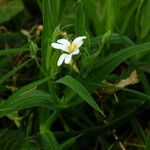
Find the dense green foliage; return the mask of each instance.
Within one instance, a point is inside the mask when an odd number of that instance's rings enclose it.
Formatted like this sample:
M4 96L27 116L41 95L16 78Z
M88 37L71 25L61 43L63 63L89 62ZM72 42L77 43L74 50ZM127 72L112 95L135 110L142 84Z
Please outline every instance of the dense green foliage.
M150 0L57 0L2 0L0 3L0 124L0 150L94 150L150 150L150 123L149 119L150 107L150 67L150 14L149 10L150 6ZM58 67L57 62L61 54L59 50L52 48L51 43L63 38L72 40L79 36L86 36L79 54L73 57L74 65L64 63Z

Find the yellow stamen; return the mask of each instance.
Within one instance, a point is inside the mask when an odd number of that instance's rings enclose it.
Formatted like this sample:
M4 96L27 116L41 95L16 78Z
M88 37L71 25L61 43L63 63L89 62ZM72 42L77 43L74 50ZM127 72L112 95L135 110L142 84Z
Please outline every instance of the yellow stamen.
M68 53L72 53L77 49L77 45L71 43L68 47Z

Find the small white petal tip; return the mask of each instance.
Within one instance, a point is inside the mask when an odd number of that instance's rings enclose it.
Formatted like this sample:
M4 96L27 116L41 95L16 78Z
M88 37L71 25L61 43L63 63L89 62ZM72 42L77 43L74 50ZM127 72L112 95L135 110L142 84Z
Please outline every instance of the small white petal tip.
M82 39L86 39L87 37L86 36L82 36Z
M57 66L63 65L62 64L65 59L67 55L68 54L62 54L59 58L57 64Z
M65 50L66 47L64 45L57 43L52 43L51 46L56 49Z

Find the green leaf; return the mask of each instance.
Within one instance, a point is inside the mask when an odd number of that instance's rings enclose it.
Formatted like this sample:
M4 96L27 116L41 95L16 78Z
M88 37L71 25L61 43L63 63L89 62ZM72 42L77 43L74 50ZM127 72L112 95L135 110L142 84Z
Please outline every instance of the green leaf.
M75 27L76 33L78 36L85 35L85 14L83 6L83 2L82 1L78 1L78 4L76 14L75 23Z
M77 140L82 134L79 135L74 137L73 137L67 140L63 143L62 143L60 147L61 149L62 150L69 150L72 145L76 142L76 138Z
M107 31L109 32L106 32L98 42L102 44L101 45L99 49L93 54L87 57L82 60L83 66L86 68L91 68L91 67L97 58L100 53L101 53L103 48L106 43L107 41L108 43L108 40L111 34L111 31Z
M111 30L111 32L114 28L116 24L117 16L118 12L117 14L118 10L118 0L107 0L107 18L106 31Z
M24 67L27 63L31 61L31 59L28 60L15 68L11 71L2 77L0 79L0 84L4 83L7 79L14 75L17 71Z
M14 112L17 111L24 109L33 107L38 106L46 107L51 110L52 110L56 109L61 108L60 102L59 104L52 96L45 92L40 90L33 90L35 89L28 91L17 96L13 96L7 100L0 103L0 117L2 117L6 115Z
M92 0L84 0L83 3L84 1L84 5L83 5L86 11L86 12L88 15L91 21L93 22L95 31L96 31L96 34L99 35L102 31L101 32L101 27L102 25L98 16L95 10L95 8L92 2L90 1Z
M5 22L9 20L14 16L23 10L24 8L23 4L21 0L14 0L16 1L13 0L11 1L9 1L3 4L4 3L1 4L0 9L0 24Z
M141 19L141 13L142 7L144 3L145 0L140 0L138 5L136 14L135 23L135 30L138 37L139 37L140 33L140 27L141 21L140 23ZM136 4L136 3L135 2L135 4Z
M0 147L3 147L3 150L11 150L9 149L14 150L19 150L24 148L23 145L23 143L25 139L25 134L20 130L13 130L12 128L12 130L5 128L6 129L1 129L0 132L0 140L1 138L0 143ZM30 144L32 140L33 140L30 136Z
M146 38L146 35L147 37L150 32L150 25L149 21L150 15L149 11L150 9L150 0L146 0L148 1L145 1L145 6L144 4L143 8L144 6L141 20L141 34L140 35L142 39Z
M0 50L0 56L9 55L15 55L23 52L30 51L30 49L26 48L14 48L10 49Z
M38 48L37 44L33 41L30 41L29 46L30 49L32 54L34 55L38 52Z
M133 116L130 120L132 127L135 132L139 138L140 140L141 138L141 142L142 140L145 144L146 141L146 137L143 129L142 126L141 126L139 121L134 117Z
M68 0L59 0L59 5L58 16L58 20L62 20L62 19L66 5L66 4Z
M60 150L60 148L59 144L56 139L54 135L51 131L47 130L43 131L41 131L40 134L41 139L42 143L43 150Z
M98 80L96 81L100 82L107 78L108 75L119 65L128 58L142 52L148 52L150 49L150 44L149 42L147 43L141 44L133 46L123 49L108 56L100 60L97 60L97 61L94 66L95 68L95 69L91 71L90 75L88 76L87 81L91 81ZM98 73L97 69L100 70ZM96 75L95 73L96 71Z
M139 7L139 1L137 0L136 3L134 1L130 1L130 4L129 2L128 6L125 7L124 10L120 11L120 16L121 28L121 32L122 34L126 33L127 30L129 30L129 26L131 26L131 23L132 17L136 17L134 16L135 14L135 10L136 12L138 5ZM127 12L126 7L128 7L128 11ZM125 17L122 17L123 16Z
M43 26L44 28L42 40L42 46L43 52L42 50L43 63L44 67L48 72L49 70L50 61L51 53L51 47L50 45L52 41L52 36L56 27L57 25L58 27L57 18L56 7L55 3L57 2L54 0L43 0L42 2L43 10L42 8L43 12Z
M47 77L40 80L36 81L35 81L27 85L25 85L25 86L20 88L9 97L8 100L11 99L11 102L14 98L15 100L15 97L20 95L21 94L26 93L32 90L37 88L37 87L50 79L50 77Z
M91 96L87 90L82 84L72 77L68 75L66 75L66 76L56 81L57 83L61 83L69 87L74 91L86 102L96 110L100 112L100 113L104 115L100 108L99 107Z
M111 30L107 31L102 37L102 45L103 45L108 42L109 38L111 34Z
M126 36L120 35L116 33L111 33L108 41L110 42L108 43L117 44L121 44L125 46L132 46L133 44L133 42ZM102 36L98 36L91 39L91 47L93 47L101 43L102 41L102 37L104 36L100 35Z
M120 115L118 116L120 117L116 117L112 119L114 120L110 120L107 124L100 126L96 126L85 130L85 134L89 135L93 135L96 136L94 135L105 134L109 129L109 131L115 129L123 124L129 120L131 116L141 111L139 110L142 109L144 105L145 104L141 104L137 106L131 110L127 112Z
M144 150L149 150L150 148L150 135L148 135L147 138L145 148Z

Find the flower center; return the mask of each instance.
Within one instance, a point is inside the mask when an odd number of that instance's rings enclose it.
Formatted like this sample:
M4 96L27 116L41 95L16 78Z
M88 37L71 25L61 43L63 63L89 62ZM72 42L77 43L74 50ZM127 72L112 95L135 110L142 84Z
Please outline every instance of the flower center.
M77 45L71 43L68 47L68 53L70 53L70 54L74 52L77 48Z

